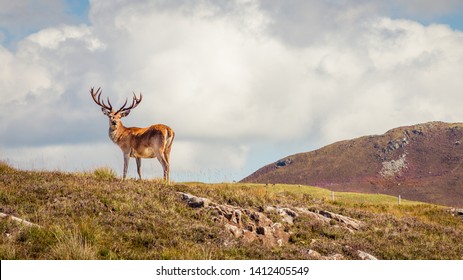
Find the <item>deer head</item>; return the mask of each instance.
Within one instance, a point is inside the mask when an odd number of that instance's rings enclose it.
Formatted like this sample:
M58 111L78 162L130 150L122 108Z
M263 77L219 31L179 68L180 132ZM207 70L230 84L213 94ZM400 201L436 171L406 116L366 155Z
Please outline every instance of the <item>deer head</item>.
M142 100L142 95L140 92L140 96L138 99L135 93L133 93L133 98L131 106L126 107L128 100L127 98L121 108L114 112L108 96L107 101L108 105L105 104L104 100L100 100L102 91L99 87L95 92L93 87L90 91L92 97L96 104L100 106L104 115L108 116L111 126L115 127L120 123L120 119L129 115L130 111L138 106Z

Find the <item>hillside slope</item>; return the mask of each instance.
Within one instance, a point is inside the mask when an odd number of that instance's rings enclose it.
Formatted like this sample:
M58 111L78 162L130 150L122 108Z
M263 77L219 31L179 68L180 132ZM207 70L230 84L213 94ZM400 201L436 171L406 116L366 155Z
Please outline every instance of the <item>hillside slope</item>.
M457 123L430 122L423 124L395 128L382 135L360 137L356 139L338 142L314 151L292 155L277 161L262 168L242 180L242 182L300 184L321 186L331 190L400 195L409 199L439 204L463 207L463 168L462 164L463 156L463 124Z
M259 259L399 259L463 259L463 222L461 217L463 211L432 205L407 201L398 206L396 198L382 195L360 195L337 193L335 202L329 199L329 191L315 187L287 185L217 184L184 183L168 186L159 181L149 180L138 181L130 180L122 181L114 176L113 172L98 169L91 173L73 174L54 172L35 172L15 170L0 162L0 259Z

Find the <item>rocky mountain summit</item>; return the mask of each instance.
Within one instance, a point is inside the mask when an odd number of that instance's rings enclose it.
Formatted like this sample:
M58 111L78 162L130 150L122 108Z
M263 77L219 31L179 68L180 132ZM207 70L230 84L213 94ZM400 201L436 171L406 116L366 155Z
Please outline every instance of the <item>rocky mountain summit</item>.
M462 165L463 153L463 123L428 122L427 123L401 127L390 130L382 135L367 136L335 143L314 151L292 155L265 166L242 180L242 182L263 183L278 183L312 185L323 187L335 191L346 191L395 195L414 200L439 204L463 207L463 169Z

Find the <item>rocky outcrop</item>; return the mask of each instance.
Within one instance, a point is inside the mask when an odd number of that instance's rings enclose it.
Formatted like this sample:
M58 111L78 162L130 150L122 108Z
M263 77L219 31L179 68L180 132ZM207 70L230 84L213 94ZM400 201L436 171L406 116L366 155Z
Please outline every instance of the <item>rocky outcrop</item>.
M392 154L395 150L397 150L401 148L405 148L410 142L413 138L410 137L410 133L406 129L403 133L403 137L399 137L398 139L389 140L386 146L387 147L382 148L381 150L380 157L384 160L388 159L388 155Z
M345 216L327 211L310 210L302 208L297 208L293 209L277 206L269 206L264 209L256 210L216 203L206 198L199 197L185 193L179 193L181 200L185 202L189 207L197 209L203 209L209 212L212 216L215 222L222 224L224 228L232 237L241 239L244 242L259 242L265 246L273 247L276 246L281 246L288 243L291 234L290 227L300 215L308 215L312 218L328 226L342 227L352 233L355 231L360 230L363 225L361 221ZM279 218L273 220L268 217L275 217Z
M397 160L383 161L382 164L383 166L379 173L382 177L387 178L391 178L396 176L400 176L403 174L403 170L407 168L406 154L402 154Z
M195 208L209 207L210 200L203 198L197 197L190 194L179 192L179 193L181 196L182 200L186 201L190 207Z
M179 193L182 200L186 202L189 207L205 210L212 214L215 222L222 224L227 231L235 238L240 238L244 242L260 242L262 245L271 247L284 245L289 242L290 233L283 223L293 222L289 220L290 215L283 217L282 222L273 222L263 211L259 211L223 204L218 204L213 202L206 198L197 197L193 195L184 193ZM289 210L281 213L291 213Z
M294 220L299 214L296 212L288 208L277 207L273 206L269 206L264 210L268 213L272 213L272 212L277 214L281 217L283 221L289 224L293 224Z
M275 165L277 168L280 167L284 167L290 165L292 162L293 161L289 158L285 158L287 159L283 159L276 162Z
M297 208L297 211L302 214L308 215L317 220L325 224L329 225L333 224L334 225L336 224L332 222L338 222L341 226L345 228L351 232L358 230L363 226L362 222L352 218L338 214L333 213L328 211L324 211L314 210L313 211L301 208Z

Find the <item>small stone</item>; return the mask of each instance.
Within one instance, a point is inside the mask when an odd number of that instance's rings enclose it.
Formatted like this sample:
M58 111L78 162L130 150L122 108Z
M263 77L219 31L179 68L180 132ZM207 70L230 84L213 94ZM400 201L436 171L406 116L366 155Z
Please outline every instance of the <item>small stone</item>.
M377 258L370 254L359 250L357 252L359 257L363 260L378 260Z
M260 235L267 235L265 234L269 231L264 227L260 226L256 228L256 233Z
M188 201L188 205L193 208L199 208L208 207L209 201L206 199L197 197L193 197Z
M243 231L236 226L232 225L227 223L226 225L225 223L225 228L236 238L243 236Z
M311 249L309 249L307 253L308 253L309 257L311 257L317 259L321 259L322 257L322 255L316 251Z
M182 200L186 200L189 206L193 208L199 208L208 207L210 202L208 199L194 196L190 194L184 193L180 193Z

